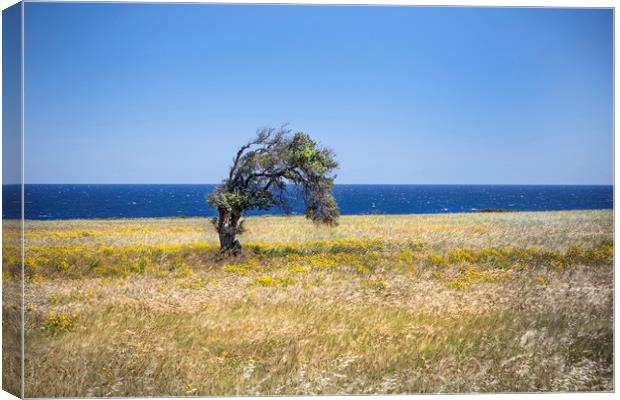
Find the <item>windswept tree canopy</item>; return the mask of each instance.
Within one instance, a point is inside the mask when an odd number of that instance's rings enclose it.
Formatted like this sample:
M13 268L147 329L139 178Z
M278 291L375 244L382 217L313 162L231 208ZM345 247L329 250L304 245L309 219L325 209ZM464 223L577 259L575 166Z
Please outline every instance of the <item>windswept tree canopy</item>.
M255 139L241 147L236 153L228 176L218 188L208 196L209 205L220 211L220 220L223 212L240 215L242 212L253 209L267 210L279 205L283 210L290 210L285 197L288 184L300 189L306 206L305 213L306 217L318 223L335 224L340 211L332 194L333 183L335 178L334 172L338 165L331 150L319 147L306 133L300 132L292 134L288 128L283 127L279 129L267 128L258 131Z

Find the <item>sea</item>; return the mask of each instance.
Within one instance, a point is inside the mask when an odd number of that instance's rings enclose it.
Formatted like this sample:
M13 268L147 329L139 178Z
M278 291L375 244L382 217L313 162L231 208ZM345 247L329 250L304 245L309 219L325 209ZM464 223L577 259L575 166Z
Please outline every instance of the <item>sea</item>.
M343 184L334 186L334 194L342 215L391 214L417 214L475 212L494 210L533 211L599 209L613 209L613 186L555 185L409 185L375 184L353 185ZM24 211L26 219L45 220L69 219L134 218L165 217L202 217L213 216L217 213L206 204L205 195L213 191L217 185L208 184L26 184L24 196ZM19 218L21 191L19 185L3 185L3 219ZM303 201L298 191L291 188L287 192L291 214L303 214ZM285 212L280 208L267 211L250 211L246 215L281 214Z

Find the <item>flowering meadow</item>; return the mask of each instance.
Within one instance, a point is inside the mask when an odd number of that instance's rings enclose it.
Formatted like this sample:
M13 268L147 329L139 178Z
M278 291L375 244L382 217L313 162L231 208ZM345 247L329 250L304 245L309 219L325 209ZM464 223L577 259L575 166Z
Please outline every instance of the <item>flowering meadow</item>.
M217 236L207 218L26 221L24 270L25 282L25 397L341 394L575 391L613 391L613 211L595 211L343 216L336 228L319 227L298 216L247 217L247 232L240 236L244 255L224 258L218 252ZM20 237L16 227L5 223L3 251L4 385L9 388L19 372L19 338L20 248L13 239Z

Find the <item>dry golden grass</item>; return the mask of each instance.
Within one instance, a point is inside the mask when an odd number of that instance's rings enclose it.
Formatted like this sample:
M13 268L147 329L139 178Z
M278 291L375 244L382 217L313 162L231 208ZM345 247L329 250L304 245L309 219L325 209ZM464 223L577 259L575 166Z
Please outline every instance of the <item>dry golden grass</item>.
M21 276L19 268L11 268L3 263L2 324L2 336L3 364L2 389L17 396L21 396L22 336L22 308ZM19 262L19 255L21 251L21 220L2 220L3 261ZM10 269L17 273L9 279L8 274L4 273Z
M342 239L365 239L390 241L417 240L422 241L435 248L497 246L537 246L556 249L564 247L569 243L587 243L592 240L611 237L613 219L610 211L563 212L435 214L427 215L398 215L342 216L338 228L318 228L303 217L293 216L249 217L246 224L248 230L241 238L243 242L297 242ZM79 220L65 221L26 221L27 242L33 246L42 245L49 246L106 244L115 246L140 244L147 245L167 244L216 243L217 237L208 218L164 218L158 219Z
M244 258L222 260L217 253L216 237L206 219L162 219L90 221L27 221L26 243L26 393L27 397L381 393L612 390L613 222L611 211L343 217L336 229L317 228L299 217L248 218L248 233L240 238L245 247ZM4 292L6 297L18 290L15 278L16 250L10 243L3 246ZM2 305L5 319L15 312L7 301ZM5 365L10 365L12 354L5 352Z

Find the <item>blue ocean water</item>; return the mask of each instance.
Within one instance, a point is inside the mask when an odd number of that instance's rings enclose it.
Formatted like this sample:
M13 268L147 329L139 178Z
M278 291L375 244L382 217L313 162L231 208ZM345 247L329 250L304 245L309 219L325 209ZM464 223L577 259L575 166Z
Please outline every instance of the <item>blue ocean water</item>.
M343 215L380 213L385 214L408 214L466 212L490 208L529 211L590 209L613 209L613 186L587 186L491 185L335 185L334 194ZM53 185L30 184L25 186L25 218L30 219L40 219L174 217L214 216L216 212L206 204L205 195L213 190L215 185L204 184L176 185L75 185L71 184ZM20 214L20 187L15 185L3 185L3 218L18 218ZM293 215L303 213L303 203L290 192ZM282 210L272 210L267 212L253 211L247 215L278 214Z

